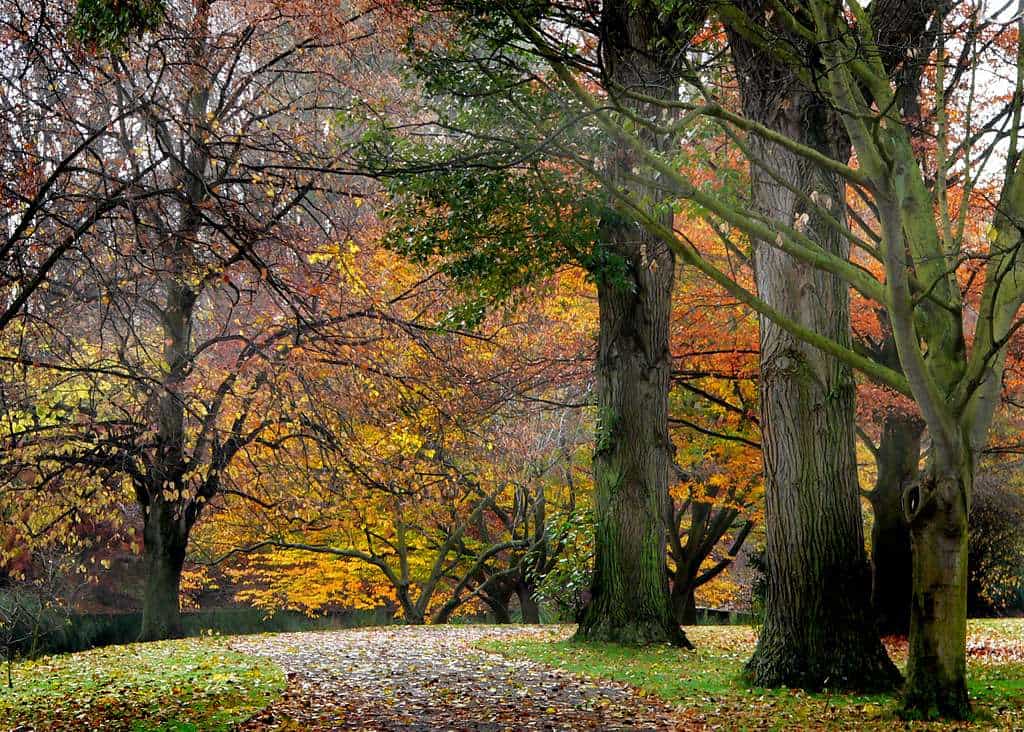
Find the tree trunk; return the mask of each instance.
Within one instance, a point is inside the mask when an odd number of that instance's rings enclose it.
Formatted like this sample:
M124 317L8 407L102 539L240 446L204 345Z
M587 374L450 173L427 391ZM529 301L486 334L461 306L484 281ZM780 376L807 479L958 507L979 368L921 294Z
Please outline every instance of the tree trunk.
M489 608L494 618L495 624L510 624L512 621L509 607L512 591L507 583L503 583L500 587L494 591L485 593L480 595Z
M924 427L920 419L912 415L894 414L885 418L877 456L878 473L875 486L869 496L874 516L871 553L872 563L872 606L880 632L886 635L905 635L909 632L912 578L912 557L910 533L903 510L902 497L907 486L917 478L921 439Z
M192 316L197 294L182 281L178 272L165 281L167 303L162 313L162 325L165 338L163 351L168 370L157 401L156 423L158 428L156 453L146 479L136 481L136 497L144 513L144 553L147 570L140 640L147 641L182 636L179 599L180 581L190 531L198 515L199 505L182 496L185 489L182 479L185 468L185 426L184 403L180 393L191 354ZM166 491L172 491L177 498L165 498Z
M672 603L673 613L676 620L680 625L696 625L695 588L693 582L682 582L678 581L673 584L672 593Z
M540 624L540 617L539 606L533 596L534 588L530 585L521 581L516 587L516 591L520 605L522 617L522 622L526 624Z
M913 589L910 619L910 643L904 704L907 715L926 718L938 716L961 719L970 714L966 683L967 512L966 500L972 478L969 468L938 474L930 469L920 483L910 485L904 494L904 505L910 527L913 556Z
M512 624L511 614L508 603L508 597L503 601L495 601L487 603L494 617L495 624Z
M855 382L850 368L797 339L763 316L760 320L760 411L765 478L766 578L765 616L757 647L745 670L756 685L809 688L888 689L898 683L899 675L880 642L870 606L870 569L865 552L855 451ZM732 32L730 39L746 115L844 162L851 152L841 127L820 100L770 56ZM845 219L845 191L841 181L801 157L753 136L750 143L760 164L751 164L752 194L756 208L769 219L800 228L822 248L846 259L849 244L809 202L781 184L791 185L842 223ZM758 294L774 308L812 330L843 344L850 344L849 288L841 279L791 258L769 241L759 241L754 245L754 267Z
M674 448L668 432L668 397L670 382L669 320L675 264L674 255L665 243L645 232L631 216L613 209L615 201L603 217L599 232L606 265L596 273L599 313L599 337L596 371L598 422L593 466L595 482L595 560L590 602L584 610L577 635L579 639L636 644L662 642L689 645L671 613L666 557L665 507ZM617 86L664 98L675 96L676 76L657 63L656 14L644 4L623 0L604 6L604 58L611 81ZM613 145L605 166L615 186L656 202L661 195L653 189L637 190L631 171L637 163L635 153L622 144ZM621 102L641 113L655 114L626 99Z
M413 602L410 593L410 583L404 583L396 587L396 594L403 612L403 617L406 624L415 625L424 625L426 621L425 609L420 606L427 604L422 601L422 595L419 602ZM438 624L446 622L451 613L455 608L451 607L446 609L442 608L445 612L443 618L434 618Z
M179 598L181 574L186 552L189 531L183 518L175 516L175 506L158 498L152 501L147 508L144 521L144 562L147 574L143 600L142 624L139 641L150 641L181 637L183 633Z
M578 633L582 639L638 644L654 642L685 642L671 612L666 557L666 533L663 507L667 496L672 447L668 433L667 407L670 367L668 344L668 322L674 263L669 252L630 227L637 244L648 242L650 255L662 265L653 271L638 261L631 263L632 287L603 283L598 286L600 325L597 384L599 406L597 443L593 462L596 498L595 568L589 602Z

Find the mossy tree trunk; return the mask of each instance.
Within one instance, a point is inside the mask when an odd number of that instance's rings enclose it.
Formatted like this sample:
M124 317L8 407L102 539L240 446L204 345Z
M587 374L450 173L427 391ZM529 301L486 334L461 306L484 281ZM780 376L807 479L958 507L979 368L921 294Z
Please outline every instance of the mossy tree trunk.
M143 554L146 579L144 588L142 622L139 641L150 641L181 637L183 633L179 598L181 576L187 548L189 529L186 518L178 515L174 503L158 499L151 502L147 508L144 523L144 545Z
M634 644L657 642L685 643L670 607L664 515L672 453L667 417L670 358L668 347L668 322L673 264L672 257L663 247L653 247L649 255L662 265L653 271L637 262L630 265L636 290L607 284L599 285L600 327L597 381L599 407L597 443L593 461L595 481L595 566L590 600L579 628L580 638ZM635 249L644 239L634 226L620 232L636 238Z
M876 456L877 476L875 485L869 495L874 517L871 548L872 570L872 607L881 634L907 635L909 631L912 581L912 555L910 531L903 509L903 492L917 479L922 435L924 426L919 418L905 413L896 413L887 416L884 420Z
M870 568L865 551L855 453L855 384L850 367L797 339L764 316L760 320L760 409L765 481L766 574L765 620L755 651L746 668L747 677L757 685L810 688L885 689L895 686L900 677L880 642L870 606ZM800 156L758 138L753 138L752 196L755 207L768 219L804 230L821 247L845 260L849 243L818 211L824 209L837 221L846 221L845 190L840 180ZM849 158L850 146L840 122L811 90L806 90L788 68L738 34L730 32L730 45L740 81L743 109L748 116L840 161ZM848 286L842 279L789 257L770 241L754 242L754 267L758 295L774 308L804 326L845 346L851 343Z
M607 264L596 274L599 310L599 329L596 377L598 420L593 466L595 485L595 563L589 601L583 612L577 635L578 639L638 644L661 642L689 645L671 612L666 556L665 508L674 449L668 431L668 398L671 368L669 326L675 257L664 242L648 234L630 215L616 210L612 200L598 231ZM628 97L629 90L663 99L676 98L678 81L671 67L657 63L663 52L659 11L643 1L617 0L602 7L603 57L609 83L618 104L647 117L661 112L656 107L648 110ZM638 165L637 156L628 146L611 142L604 172L615 184L655 203L662 195L649 185L639 192L632 171ZM661 217L670 223L670 214Z
M964 497L970 495L971 471L965 464L961 469L941 472L930 467L919 483L911 484L904 493L904 506L909 524L913 553L913 587L910 617L910 644L904 700L905 708L914 716L964 718L970 713L966 682L967 552L967 508Z
M922 305L920 326L914 317L906 254L910 247L903 238L908 231L915 233L933 225L919 178L913 187L885 183L875 201L886 247L886 272L892 329L904 371L927 426L930 440L929 458L921 479L908 485L903 494L903 507L911 536L913 576L907 678L904 690L904 711L910 717L966 718L970 713L966 681L967 522L975 461L981 450L1001 389L1002 347L989 352L976 348L967 356L962 314L957 308ZM916 259L918 277L934 277L937 302L955 302L957 284L941 256ZM915 160L913 147L905 136L894 145L898 161ZM992 342L992 321L981 318L975 332L976 343ZM986 282L981 311L996 312L990 282ZM958 398L956 392L976 379L971 399ZM927 354L921 351L922 342L927 344ZM1022 301L1015 299L1014 313Z

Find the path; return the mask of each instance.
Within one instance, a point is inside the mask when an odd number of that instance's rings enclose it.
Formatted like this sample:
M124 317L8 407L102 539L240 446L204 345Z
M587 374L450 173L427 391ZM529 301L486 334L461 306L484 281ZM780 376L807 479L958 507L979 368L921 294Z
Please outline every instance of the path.
M290 682L283 698L245 725L244 730L462 730L666 730L695 728L677 721L670 707L639 695L629 687L609 681L588 679L525 660L513 660L472 647L479 640L537 636L553 638L566 635L566 629L488 626L443 626L439 627L400 627L259 636L237 639L230 644L239 651L270 657L285 669Z

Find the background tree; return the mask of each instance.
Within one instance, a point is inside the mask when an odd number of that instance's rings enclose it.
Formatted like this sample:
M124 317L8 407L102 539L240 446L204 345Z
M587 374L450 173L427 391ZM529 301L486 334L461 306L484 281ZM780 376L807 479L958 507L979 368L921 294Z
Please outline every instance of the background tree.
M348 62L330 54L343 47L354 53L368 30L343 13L314 16L295 6L287 15L275 3L257 4L235 12L198 2L169 5L163 25L124 57L88 68L88 106L114 118L104 154L133 173L132 202L123 217L109 218L87 230L93 254L74 274L82 284L67 295L59 317L49 311L27 319L8 359L21 367L69 375L60 409L31 408L8 438L21 451L16 460L41 465L35 484L62 506L64 521L79 515L81 491L67 491L68 484L80 480L88 493L131 491L141 510L148 581L144 602L142 638L149 639L180 633L179 583L189 535L204 506L225 487L227 467L271 426L262 413L288 356L308 331L366 315L317 311L318 288L337 276L337 268L309 262L306 255L321 237L345 241L355 217L345 197L352 192L339 177L339 141L324 135L323 120L348 102L342 76Z
M578 450L579 404L565 404L550 389L566 390L587 360L572 350L580 347L571 321L553 319L547 303L519 310L513 322L488 321L474 335L429 327L429 314L444 315L421 297L402 304L425 319L415 323L393 316L360 331L360 350L311 350L300 380L308 391L304 434L286 448L256 459L245 480L261 498L247 507L229 507L223 518L237 526L232 536L211 536L209 556L236 545L249 555L246 568L265 560L276 564L272 550L317 553L373 568L378 581L409 623L444 622L463 606L483 599L500 615L507 612L508 593L519 593L521 605L529 610L538 573L558 554L557 544L547 536L548 520L576 503L572 463ZM245 594L264 607L303 603L304 577L275 577L264 591ZM571 306L572 289L561 296L558 311ZM399 262L400 268L416 273L418 268ZM350 368L339 371L344 352ZM401 278L391 286L407 290ZM550 353L554 343L566 349Z
M763 520L763 480L757 398L756 322L747 310L702 279L689 275L680 277L673 298L673 387L670 399L670 425L676 447L674 478L668 505L668 544L673 612L681 625L696 623L697 592L703 593L706 606L719 607L723 594L711 590L741 551L755 524ZM714 233L698 222L676 222L693 239L716 240ZM725 263L732 255L734 266L745 268L748 263L722 245L718 254ZM730 164L727 159L719 162L723 171Z
M987 459L979 473L968 519L969 529L968 552L968 611L975 616L997 614L1020 607L1021 598L1024 594L1024 499L1019 482L1012 471L1020 465L1014 461L997 466Z
M464 280L501 300L537 273L570 261L583 266L592 274L598 292L600 329L597 364L596 541L594 584L580 628L581 637L629 642L684 641L671 617L665 561L665 511L671 456L667 422L669 375L668 321L675 262L669 250L635 226L634 217L588 183L605 175L627 185L634 185L632 153L592 128L570 129L576 110L538 90L537 59L520 53L519 32L502 6L452 3L440 6L464 32L456 44L423 46L419 68L437 115L430 123L448 131L445 150L415 150L399 141L370 140L368 158L392 160L393 167L421 173L428 166L435 174L407 175L403 194L416 205L419 223L425 211L444 214L446 238L426 238L420 226L405 249L420 256L446 254ZM531 7L520 11L580 31L580 48L560 47L591 81L611 95L639 88L663 101L674 99L691 39L704 14L693 9L611 4L599 8ZM565 222L564 193L578 189L580 225L556 240L549 236ZM583 151L594 160L592 169L567 175L558 160L572 160ZM647 140L667 151L677 143L673 133L658 132ZM465 214L484 203L491 212L501 202L501 215L473 219ZM635 191L655 206L663 195L657 185ZM650 105L636 103L628 94L623 97L635 114L646 114ZM663 209L657 215L668 222L672 212ZM524 212L511 209L529 200ZM524 236L523 219L533 226ZM629 592L621 578L631 576Z
M140 172L120 167L118 157L106 155L119 123L130 110L123 108L113 114L105 108L94 104L90 88L95 77L89 66L98 59L84 55L69 33L75 11L69 4L6 0L0 8L4 64L0 86L0 213L0 287L4 297L0 311L0 331L6 328L39 292L54 287L37 307L52 307L68 274L60 268L65 261L91 256L90 233L97 223L127 209L136 194L132 187ZM149 162L158 166L163 160L157 155Z

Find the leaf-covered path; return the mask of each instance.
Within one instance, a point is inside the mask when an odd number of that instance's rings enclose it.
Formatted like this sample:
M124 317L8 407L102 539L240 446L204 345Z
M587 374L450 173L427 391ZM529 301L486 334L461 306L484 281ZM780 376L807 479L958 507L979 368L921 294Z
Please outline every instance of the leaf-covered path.
M330 632L283 634L244 638L230 643L235 650L271 658L285 669L290 682L283 698L244 726L244 730L332 730L339 729L396 730L457 730L694 729L662 702L615 682L588 679L525 660L512 660L473 647L479 641L492 638L565 636L567 629L481 626L445 626L441 627L395 627Z

